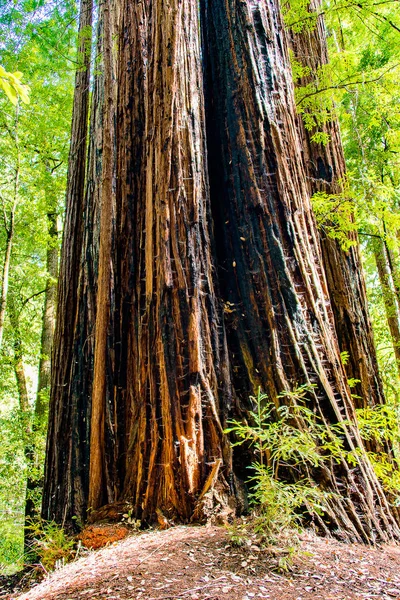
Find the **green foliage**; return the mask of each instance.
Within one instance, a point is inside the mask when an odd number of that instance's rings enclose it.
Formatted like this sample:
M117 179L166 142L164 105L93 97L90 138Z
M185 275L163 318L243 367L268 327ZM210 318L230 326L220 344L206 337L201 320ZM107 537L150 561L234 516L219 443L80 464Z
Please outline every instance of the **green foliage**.
M260 460L250 465L254 475L248 479L252 489L251 500L257 512L253 525L254 531L263 535L269 543L275 542L281 533L300 524L302 517L302 509L307 509L308 514L322 514L328 495L324 491L315 486L307 475L309 470L321 465L327 460L339 460L344 450L338 433L321 423L313 412L304 403L310 386L301 386L291 392L285 392L279 397L288 403L277 407L259 390L256 398L252 398L258 409L250 414L252 424L232 421L226 432L234 435L237 440L234 445L248 444L256 447ZM287 474L294 470L303 476L296 481L287 481Z
M256 449L259 459L250 466L254 474L248 479L251 490L250 500L255 511L252 522L240 526L241 534L235 528L232 534L238 544L245 533L250 531L262 536L269 544L277 542L283 532L289 532L301 524L305 511L309 517L324 514L328 501L333 499L333 495L316 486L307 474L326 463L340 463L343 459L354 466L358 464L358 455L366 451L362 449L348 450L344 442L344 435L348 422L332 425L322 422L306 404L310 386L301 386L291 391L282 393L278 399L280 405L276 406L260 389L256 398L251 398L257 409L249 414L250 422L231 421L226 433L232 434L236 440L233 445L248 444ZM399 453L400 434L398 409L387 405L361 409L356 411L359 430L363 441L374 440L381 445L387 440L398 457ZM396 456L390 458L382 451L378 453L366 452L378 477L396 505L400 503L400 469ZM342 360L348 360L344 353Z
M306 30L311 30L315 27L317 14L309 11L310 4L309 0L292 0L290 1L286 0L281 3L281 7L285 25L293 31L297 33Z
M368 407L356 410L358 424L362 438L365 440L375 439L379 442L390 441L395 450L400 443L399 420L399 408L387 404L373 407Z
M0 88L4 91L8 98L15 107L18 102L19 96L24 104L29 104L29 86L25 85L21 83L22 73L20 72L8 73L0 64Z
M13 73L20 82L19 69L23 72L30 89L30 104L20 102L17 109L4 94L0 94L0 169L2 174L0 185L0 270L2 270L7 233L5 225L15 204L15 229L11 260L9 295L3 342L0 354L1 379L0 385L0 533L4 531L0 545L0 563L9 570L16 569L21 565L16 561L24 554L22 545L26 478L28 474L25 450L34 442L43 458L31 468L30 476L40 479L43 467L44 443L43 427L33 427L32 417L36 396L44 294L48 274L46 268L46 253L49 240L48 227L48 214L63 215L68 156L74 73L76 62L76 4L69 0L65 2L16 0L12 2L0 2L0 41L2 49L2 65L7 73ZM23 419L20 413L18 390L15 377L15 333L9 317L11 301L15 311L19 328L24 370L27 380L30 407ZM34 497L35 506L40 506L40 497Z
M40 562L43 568L48 572L61 567L72 560L76 554L75 548L76 544L75 540L67 535L63 529L55 523L38 520L30 522L29 529L33 541L31 547L32 554L36 562Z
M0 575L9 575L23 567L23 554L22 550L23 544L23 534L24 518L22 513L13 514L3 511L0 522Z
M378 453L368 452L368 456L379 480L381 481L383 486L390 495L394 504L400 507L400 432L399 405L393 405L388 404L372 407L367 407L356 411L358 424L361 436L363 440L368 441L373 440L382 446L387 442L394 453L390 460L386 453L382 451Z
M313 195L312 200L314 211L319 227L330 237L338 240L343 250L347 251L353 245L357 243L351 233L356 231L357 227L354 217L354 201L349 195L349 191L344 183L343 185L344 191L339 194L328 194L323 192L319 192Z
M20 417L18 409L11 412L0 411L0 537L0 574L8 574L21 567L23 556L22 546L23 542L24 504L25 481L26 473Z
M301 508L311 509L315 513L323 513L326 495L316 487L308 484L306 480L290 483L278 480L272 468L260 463L254 463L252 467L255 473L249 481L254 484L252 488L252 498L255 505L260 508L257 515L254 528L255 532L267 537L269 542L274 541L283 531L297 527L301 523L302 517Z

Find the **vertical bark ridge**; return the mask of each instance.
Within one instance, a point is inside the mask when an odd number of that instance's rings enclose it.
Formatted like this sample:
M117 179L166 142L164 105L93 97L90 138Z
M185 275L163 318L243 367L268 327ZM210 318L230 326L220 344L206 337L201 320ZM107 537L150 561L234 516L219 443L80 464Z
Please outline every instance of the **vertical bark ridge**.
M316 227L309 200L309 190L302 165L302 149L298 134L288 54L278 6L274 1L265 2L228 0L203 1L206 54L210 180L219 246L219 263L225 299L230 311L227 328L235 384L243 396L254 391L254 384L258 383L275 399L280 391L305 383L315 385L309 401L325 423L347 421L354 423L354 409L341 362ZM346 429L346 440L350 449L360 448L361 454L355 475L344 460L338 470L313 473L317 481L322 479L329 490L340 488L341 494L330 507L331 524L356 539L383 538L400 532L366 455L356 427L350 424Z
M109 350L107 342L110 318L112 275L111 271L113 218L115 213L113 188L114 158L113 153L114 109L112 41L113 32L110 2L104 2L102 15L103 19L103 55L104 77L104 111L103 134L102 175L100 198L100 225L99 262L97 283L95 337L93 385L92 390L90 446L89 489L88 505L92 509L98 509L102 504L104 499L105 477L104 469L105 465L105 429L107 385L107 351Z

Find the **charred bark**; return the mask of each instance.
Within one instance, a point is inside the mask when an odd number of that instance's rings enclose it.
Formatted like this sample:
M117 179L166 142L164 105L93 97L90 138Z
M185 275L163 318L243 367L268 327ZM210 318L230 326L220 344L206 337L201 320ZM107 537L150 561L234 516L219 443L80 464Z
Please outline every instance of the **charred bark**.
M145 520L155 520L158 511L182 520L203 516L206 492L217 494L222 505L229 494L230 451L222 431L230 397L228 368L219 306L215 296L209 234L210 213L207 174L205 163L204 116L197 7L195 0L184 6L177 1L167 6L159 0L148 5L114 4L112 12L114 30L120 8L122 45L113 71L118 80L117 138L108 132L116 101L109 96L110 90L106 24L105 4L101 5L101 53L104 63L103 74L94 94L88 180L83 218L82 258L78 285L72 354L76 359L65 379L64 400L53 386L52 404L58 412L59 432L50 431L49 440L61 440L61 448L51 448L58 475L52 474L51 456L47 460L47 489L44 512L60 521L115 501L121 496L130 500L136 515ZM113 164L116 189L115 223L110 188L110 154ZM69 466L67 476L62 477L59 453L65 446L63 463ZM54 370L63 358L59 347L54 356ZM63 439L60 432L72 429L72 440ZM60 493L64 496L62 515L60 511ZM63 402L69 406L69 412L62 413ZM65 267L60 277L68 276Z
M357 233L353 231L347 235L353 244L348 251L342 249L339 241L331 238L320 228L320 236L324 268L327 280L329 295L333 311L340 351L348 353L345 369L348 378L360 381L353 387L354 401L357 408L381 404L385 402L377 360L372 328L369 316L364 276ZM299 133L302 140L304 164L310 195L320 192L343 195L346 175L346 168L338 121L333 115L328 115L318 130L326 134L329 141L325 144L313 142L312 137L317 129L307 130L301 117L298 118ZM321 67L329 63L325 27L322 15L318 15L314 29L305 28L301 33L288 32L289 42L296 60L309 69L309 74L298 81L297 86L304 86L315 80ZM319 13L320 0L313 0L310 4L310 12Z
M81 0L80 11L78 55L81 59L82 65L76 73L66 200L66 208L57 303L57 316L54 349L52 358L53 368L52 375L48 441L46 455L45 480L42 512L45 519L56 519L59 523L74 515L80 516L78 499L75 507L75 498L82 496L80 474L74 460L74 456L81 443L81 431L85 428L85 414L79 412L73 398L72 383L72 372L81 357L76 341L79 298L79 279L83 277L80 267L84 233L83 215L85 191L85 180L90 84L91 34L93 4L92 0ZM77 428L77 420L81 422Z
M260 385L274 400L282 390L290 390L301 383L315 386L308 403L326 424L347 421L355 423L354 408L341 361L316 227L309 200L309 188L302 166L302 147L298 134L287 46L277 3L228 0L203 1L203 15L205 30L210 179L217 237L221 286L230 314L226 324L234 384L243 398ZM360 461L355 471L343 459L339 468L324 469L312 475L323 487L338 492L335 505L331 505L328 518L332 526L359 540L383 538L400 532L365 452L356 427L350 424L345 434L349 448L360 450Z

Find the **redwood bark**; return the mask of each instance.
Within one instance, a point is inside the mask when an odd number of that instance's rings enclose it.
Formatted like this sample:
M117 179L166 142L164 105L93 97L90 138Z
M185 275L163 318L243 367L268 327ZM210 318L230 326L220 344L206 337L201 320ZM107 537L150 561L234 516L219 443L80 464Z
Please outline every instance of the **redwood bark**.
M47 460L44 514L68 523L74 514L82 517L89 510L124 497L130 501L136 515L145 520L155 520L158 511L186 521L192 517L203 518L206 494L218 488L219 500L224 505L229 494L230 452L223 431L229 400L229 379L219 307L215 296L209 235L210 207L205 159L204 116L197 5L194 0L185 6L176 0L167 6L159 0L146 6L128 2L112 5L113 26L123 39L114 72L118 74L117 137L111 141L117 172L114 178L117 186L116 227L110 221L109 161L110 149L106 147L110 115L116 101L106 102L109 91L104 4L100 5L100 54L104 62L103 75L94 92L88 178L83 219L82 257L77 292L77 305L72 354L76 359L67 375L64 399L53 386L52 405L59 424L59 431L49 431L50 456ZM54 356L54 371L63 359L59 347ZM60 276L65 280L67 273L64 267ZM116 23L120 9L121 25Z
M282 390L289 390L300 384L314 384L309 403L324 422L355 421L353 404L342 365L316 228L309 201L309 188L302 165L302 146L298 135L288 52L278 5L272 0L265 2L226 0L203 0L204 11L209 127L209 158L212 196L219 247L219 262L224 298L230 310L227 330L234 384L243 398L260 385L274 400ZM313 475L322 486L340 492L330 510L331 524L357 540L398 535L399 530L379 483L367 459L356 426L350 426L345 434L349 448L361 448L359 465L353 471L344 459L338 469L326 469Z
M210 253L209 212L209 195L205 154L204 115L197 6L196 0L184 2L156 0L147 5L124 2L123 37L121 65L133 65L129 70L121 69L118 154L119 191L118 228L121 293L120 330L121 348L126 347L120 385L126 406L127 455L123 496L131 502L137 515L150 520L159 509L167 516L188 521L194 513L200 516L201 508L198 502L211 474L224 479L230 472L230 453L223 434L224 416L229 400L229 377L224 362L221 323L213 282L213 262Z
M83 220L89 103L90 84L91 34L93 4L92 0L81 0L80 11L78 56L82 64L76 73L71 135L71 140L66 199L66 210L58 287L57 314L54 349L52 359L53 364L49 418L48 441L46 454L45 481L43 501L43 516L47 519L56 519L60 522L74 514L80 516L79 510L82 484L79 471L75 465L74 456L79 449L82 429L85 430L85 414L79 410L72 396L71 373L77 362L76 329L77 313L79 301L78 284L82 274L80 267L84 233ZM77 510L72 509L77 496ZM77 419L82 423L77 428Z
M105 475L104 466L105 403L107 382L107 336L109 326L112 282L111 277L112 224L114 208L113 187L113 152L114 112L112 38L113 34L112 19L110 12L110 3L106 2L103 6L103 59L104 81L104 114L102 168L102 176L100 196L100 208L101 212L100 223L99 265L98 269L96 306L94 367L90 424L90 452L89 495L88 502L91 509L96 510L102 505Z
M341 352L346 351L349 355L344 369L348 377L360 381L353 389L355 406L359 408L381 404L385 402L378 366L371 322L369 317L365 283L357 233L353 232L349 233L349 238L354 244L345 252L341 247L339 241L331 238L320 229L320 236L324 268L327 280L329 295L334 315L336 331ZM346 168L338 121L332 114L318 129L329 135L329 141L325 144L315 142L311 139L316 130L307 130L300 115L298 119L299 133L302 140L304 163L310 195L320 192L328 194L343 194ZM306 28L299 33L288 32L289 42L297 61L310 70L309 74L298 81L297 86L305 86L318 77L318 69L329 63L325 28L323 16L319 14L313 29ZM310 4L310 12L318 13L320 9L320 0L313 0Z

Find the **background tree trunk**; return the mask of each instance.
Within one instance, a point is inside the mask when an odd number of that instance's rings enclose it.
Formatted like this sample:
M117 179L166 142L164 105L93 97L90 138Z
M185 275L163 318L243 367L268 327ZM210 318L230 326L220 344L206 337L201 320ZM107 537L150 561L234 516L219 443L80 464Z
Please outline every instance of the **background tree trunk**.
M9 274L11 262L12 247L14 242L15 222L15 214L17 209L19 197L20 171L20 158L18 130L19 120L19 108L17 103L15 117L15 126L13 139L16 149L16 158L15 173L13 185L14 191L9 214L8 216L4 200L2 198L4 224L6 231L6 243L1 284L0 309L0 348L1 350L3 340L5 320L6 316L9 281Z
M230 0L203 0L206 52L208 137L211 192L216 227L221 285L229 312L227 330L234 384L242 399L260 385L274 401L282 390L291 390L301 383L316 386L310 393L309 404L325 423L355 421L353 404L342 365L322 262L319 240L309 200L309 188L302 166L302 146L298 136L289 59L278 6L273 0L264 3ZM384 538L399 530L378 481L366 456L356 427L351 425L346 430L346 441L350 449L361 448L357 469L350 468L344 458L339 468L323 469L313 475L321 486L339 493L330 509L331 524L356 539Z
M30 544L32 536L28 528L29 520L37 516L39 501L43 486L43 476L42 472L43 450L42 446L47 426L51 373L51 363L50 359L53 343L55 322L57 287L58 265L58 240L57 213L48 213L47 269L48 277L46 286L43 310L41 345L37 392L33 417L31 445L26 491L24 544L26 549L30 551Z
M400 376L400 307L397 300L392 272L391 272L387 249L384 241L377 237L372 241L373 250L380 283L382 290L387 322L389 327L394 351L395 358L399 374Z
M19 406L23 431L23 436L25 440L25 454L27 454L27 449L29 444L31 433L31 411L29 403L29 396L27 382L23 360L23 354L22 339L19 322L19 315L13 298L11 298L9 304L9 315L13 333L14 361L14 369L18 393Z
M320 229L320 236L324 268L327 280L329 295L333 311L340 351L349 353L344 368L349 379L359 380L352 390L354 394L353 400L357 408L381 404L385 402L378 366L372 328L369 316L364 277L357 232L348 233L349 237L354 243L347 252L342 249L339 241L331 238ZM310 196L320 191L329 194L344 194L346 168L338 121L332 114L327 117L327 121L312 130L306 130L302 117L298 117L299 132L302 140L304 164ZM298 81L297 86L305 86L318 78L318 69L329 63L324 21L321 15L316 18L315 27L311 30L307 27L299 33L288 32L290 46L293 50L295 59L310 70L309 74ZM329 141L325 144L313 142L312 137L318 129L329 136ZM310 12L320 13L320 0L313 0L310 4Z

